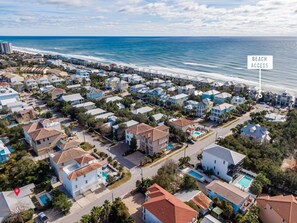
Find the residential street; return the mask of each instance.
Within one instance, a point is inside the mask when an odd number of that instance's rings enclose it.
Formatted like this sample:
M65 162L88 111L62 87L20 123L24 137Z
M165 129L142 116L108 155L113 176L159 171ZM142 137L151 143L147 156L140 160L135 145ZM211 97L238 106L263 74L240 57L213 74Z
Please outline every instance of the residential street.
M117 197L124 197L128 193L135 188L136 181L141 179L141 168L137 167L133 164L121 156L122 152L116 151L112 151L111 154L113 157L123 165L130 169L132 177L129 181L115 189L106 193L99 199L80 209L54 222L65 223L74 222L78 222L82 216L89 213L94 206L99 206L103 204L105 200L111 200ZM239 120L232 124L224 128L220 128L214 129L214 134L213 134L201 141L198 141L194 144L189 146L186 150L186 156L190 156L193 163L197 160L197 154L202 152L202 149L215 142L216 137L222 136L226 136L230 134L232 128L236 127L239 124L241 124L250 119L249 113L240 118ZM163 160L155 166L142 168L143 176L144 178L151 177L156 174L157 171L163 164L167 159ZM102 146L100 142L94 141L90 135L85 134L85 138L87 142L91 143L96 145L96 147L103 151L109 149ZM176 161L180 158L184 156L184 151L180 151L180 152L168 158ZM258 108L253 112L255 112L264 110L264 106L257 105ZM81 137L79 132L77 132L77 136Z

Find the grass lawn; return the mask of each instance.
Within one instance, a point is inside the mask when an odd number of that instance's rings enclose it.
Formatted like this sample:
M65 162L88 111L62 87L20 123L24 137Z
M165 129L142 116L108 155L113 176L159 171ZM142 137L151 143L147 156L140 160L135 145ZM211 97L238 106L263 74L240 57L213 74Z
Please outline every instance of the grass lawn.
M81 144L81 148L86 151L88 151L92 149L93 148L91 144L87 142L85 142Z
M110 189L110 190L114 189L119 186L123 184L131 179L131 175L130 171L129 171L125 169L124 170L123 172L124 176L122 178L109 186L108 185L108 189Z

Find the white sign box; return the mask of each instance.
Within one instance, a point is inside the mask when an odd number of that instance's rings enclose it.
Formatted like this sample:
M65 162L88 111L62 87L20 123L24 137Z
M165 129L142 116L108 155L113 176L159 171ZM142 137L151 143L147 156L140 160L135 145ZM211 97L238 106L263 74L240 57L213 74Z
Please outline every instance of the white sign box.
M247 69L262 69L269 70L273 69L273 56L271 55L248 55L247 58Z

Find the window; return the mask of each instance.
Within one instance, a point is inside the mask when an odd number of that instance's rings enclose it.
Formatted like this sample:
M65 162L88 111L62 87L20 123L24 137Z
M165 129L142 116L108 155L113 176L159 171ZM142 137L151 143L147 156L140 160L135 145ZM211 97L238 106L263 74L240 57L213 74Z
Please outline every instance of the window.
M76 184L75 188L77 189L78 187Z
M78 178L76 178L76 181L78 181Z
M216 164L216 160L214 160L215 165Z
M37 144L40 145L42 143L39 141L37 141Z
M86 177L85 173L84 175L84 179Z
M64 166L64 163L60 164L63 166Z
M219 175L219 171L218 170L217 175Z
M88 182L86 179L85 183L87 184Z
M43 142L45 142L45 139L43 139Z
M223 161L223 164L225 164L225 161Z
M214 171L216 169L215 165L214 167Z
M49 141L49 138L46 139Z

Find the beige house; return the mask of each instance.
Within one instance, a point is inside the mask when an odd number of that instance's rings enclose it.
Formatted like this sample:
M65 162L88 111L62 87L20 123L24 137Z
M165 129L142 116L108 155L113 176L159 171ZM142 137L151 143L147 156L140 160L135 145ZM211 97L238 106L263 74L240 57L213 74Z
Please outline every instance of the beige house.
M34 120L37 116L36 112L32 109L28 108L30 109L27 109L19 111L16 117L16 119L18 123L29 122L30 120Z
M74 148L71 148L67 150L64 150L54 154L52 152L49 157L51 166L53 169L56 176L58 176L59 180L62 181L61 172L64 167L70 164L72 164L76 162L75 159L87 154L82 148L78 147Z
M296 198L292 195L285 196L279 195L281 196L272 196L274 197L268 196L258 197L256 201L258 202L256 204L260 210L259 215L260 218L263 223L296 223L297 221L297 202Z
M59 88L53 88L53 89L49 91L49 93L51 96L53 100L58 98L65 94L67 92L63 89Z
M126 129L126 142L129 146L131 143L132 138L135 136L137 140L137 145L139 149L143 151L147 154L151 156L152 156L156 153L161 152L166 148L169 142L169 127L164 125L159 126L154 128L146 124L142 123L141 124L135 125L130 127Z
M171 121L170 124L171 125L175 128L180 130L184 132L186 132L188 128L193 128L195 124L194 122L185 118L180 118L174 121Z

